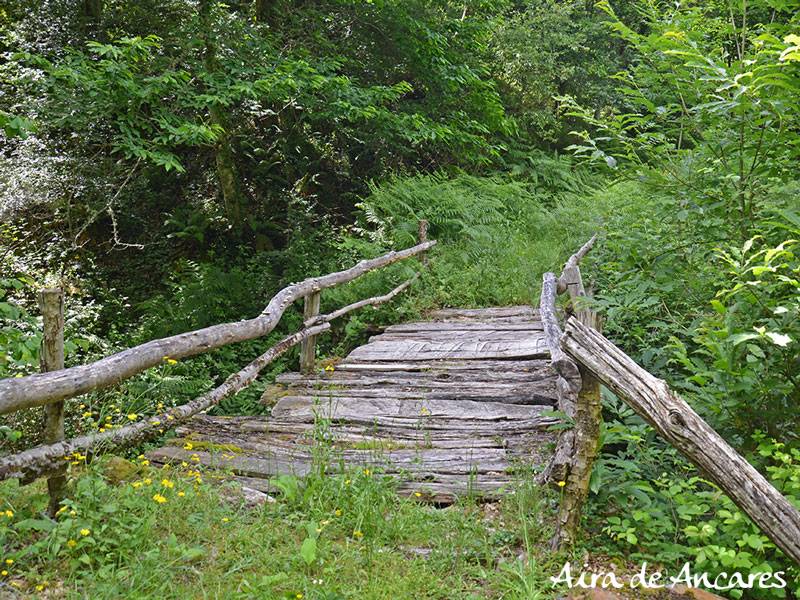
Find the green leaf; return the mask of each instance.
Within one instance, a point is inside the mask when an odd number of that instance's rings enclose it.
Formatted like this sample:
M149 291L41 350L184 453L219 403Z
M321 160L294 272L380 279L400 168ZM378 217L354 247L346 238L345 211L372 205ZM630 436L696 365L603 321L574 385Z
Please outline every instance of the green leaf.
M300 555L304 562L309 566L316 560L317 552L317 539L312 537L307 537L303 542L300 549Z

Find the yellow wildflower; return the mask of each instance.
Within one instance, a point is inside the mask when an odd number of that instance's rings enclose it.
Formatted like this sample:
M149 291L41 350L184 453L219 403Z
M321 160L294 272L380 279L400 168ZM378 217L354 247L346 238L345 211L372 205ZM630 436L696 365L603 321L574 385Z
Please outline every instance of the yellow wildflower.
M333 372L335 369L334 365L328 364L325 368L324 370L327 372Z
M352 535L356 538L361 538L363 537L363 533L359 530L355 530Z
M85 412L82 414L83 418L90 418L92 415L92 413L90 412Z
M11 518L14 516L14 512L10 510L6 510L5 513L4 513L7 518Z
M363 473L365 474L363 475L370 476L371 474L371 473L370 469L364 469Z
M160 504L167 503L167 499L162 495L157 493L153 495L152 499L156 502Z
M196 454L192 454L190 458L190 460L195 461L193 462L198 462L200 461L200 457Z
M8 575L8 571L6 570L2 570L1 572L0 570L0 575L4 577L6 577Z
M84 405L83 403L79 405L79 409L81 409L81 410L85 408L85 403Z
M103 427L99 428L99 433L103 433L107 430Z
M171 489L174 487L174 483L168 479L164 478L166 479L162 479L161 484L163 487Z
M72 539L70 539L69 541L68 539L67 546L70 548L74 548L77 544L76 540Z
M131 413L127 415L128 420L134 421L138 418L138 414L134 413Z
M162 423L158 420L153 420L155 421L151 421L151 425L152 425L156 426L161 424Z
M77 511L73 510L71 510L69 514L71 515L69 516L73 516L73 517L77 515Z
M189 451L193 449L193 444L190 442L188 442L184 444L183 449Z
M351 483L351 481L352 480L348 479L344 481L345 485L350 485Z
M223 517L222 520L223 523L225 523L229 522L229 518L227 517Z
M40 591L40 592L44 590L45 586L43 584L39 584L35 586L36 591Z
M558 486L563 488L566 484L566 482L564 481L561 481L557 482L557 484Z
M423 495L419 492L414 492L414 496L418 498L422 496Z
M342 514L342 510L340 509L336 509L334 514L336 515L334 516L340 517Z
M152 483L152 479L150 478L146 478L143 480L145 485L151 485Z
M12 565L14 562L14 560L9 558L10 559L6 559L5 562L8 565Z
M163 358L164 362L165 362L170 365L174 365L177 364L178 361L168 356L164 356Z
M140 460L140 465L144 466L148 466L150 464L149 460L142 460L141 462Z
M175 418L171 415L167 415L166 419L167 418L168 420L172 420Z
M185 496L185 492L183 491L179 491L177 494L178 497L183 497Z
M131 483L132 487L137 488L141 487L142 486L142 482L140 481L136 481Z
M84 528L79 531L80 535L86 537L86 536L90 535L91 531L87 528Z
M303 594L301 593L297 593L295 596L296 599L298 600L302 600L303 596Z
M187 462L183 461L181 462L181 466L182 468L186 468L190 465Z

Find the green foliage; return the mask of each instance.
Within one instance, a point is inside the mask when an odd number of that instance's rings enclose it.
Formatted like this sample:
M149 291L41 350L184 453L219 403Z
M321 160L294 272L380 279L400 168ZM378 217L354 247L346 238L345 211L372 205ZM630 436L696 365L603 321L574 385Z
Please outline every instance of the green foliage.
M795 376L800 359L797 342L800 337L797 320L798 274L797 242L790 240L773 247L760 238L753 238L741 247L719 252L719 261L728 271L725 282L711 302L714 312L695 324L690 352L685 344L676 340L677 358L687 373L686 388L720 427L745 436L756 427L796 445L800 414L798 410L798 388Z
M722 572L784 572L789 590L760 588L747 591L750 598L785 598L788 590L795 594L800 590L800 572L715 485L693 474L689 466L672 458L671 464L664 458L670 455L656 451L640 437L628 435L627 447L617 452L615 458L605 457L598 466L604 477L602 487L597 487L596 510L603 510L605 524L602 529L611 541L611 550L621 550L635 560L655 560L677 574L685 561L691 563L693 572L708 572L712 579ZM775 487L795 505L800 507L800 450L790 449L760 432L752 437L757 446L757 462ZM634 427L623 427L627 432L641 430L623 410L619 416L623 419L606 426L606 430L618 428L624 422ZM619 438L604 437L605 444L619 443ZM742 589L729 591L732 597L742 597ZM635 494L630 486L632 477L638 478ZM639 468L649 464L654 468Z
M511 112L520 124L532 138L553 145L563 145L572 124L559 113L556 96L569 95L584 106L602 107L616 104L619 93L610 77L625 66L630 58L623 44L607 33L607 15L592 3L577 1L534 0L518 4L518 8L511 11L496 35L495 44L499 72L497 76Z
M441 174L396 180L387 185L373 188L372 194L361 204L361 229L376 242L407 246L415 241L419 219L429 220L429 237L439 241L431 262L430 282L426 286L431 297L421 304L441 304L451 306L483 306L533 302L537 298L541 267L556 265L597 230L610 212L623 209L608 202L602 194L594 194L589 186L582 187L580 194L554 187L530 185L502 178L479 178L465 175L449 178ZM567 170L571 167L565 162L560 169Z

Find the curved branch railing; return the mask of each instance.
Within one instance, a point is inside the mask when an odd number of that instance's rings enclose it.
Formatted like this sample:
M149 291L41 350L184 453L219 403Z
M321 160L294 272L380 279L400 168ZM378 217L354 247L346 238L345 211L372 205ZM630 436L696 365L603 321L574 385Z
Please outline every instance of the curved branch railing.
M436 245L433 239L401 251L391 252L377 258L362 261L349 269L295 283L278 292L259 316L252 319L217 325L145 343L89 364L25 377L0 380L0 415L26 408L44 405L110 386L161 363L165 356L175 359L193 356L231 344L263 337L274 329L285 311L293 302L310 294L351 281L368 272L423 253Z
M115 384L162 362L167 357L176 359L200 354L229 344L262 337L274 329L286 309L295 301L302 298L316 297L317 308L321 290L349 282L366 273L412 257L423 255L438 242L422 240L420 244L400 251L390 252L374 259L364 260L349 269L305 280L286 287L275 295L261 314L253 319L208 327L203 329L145 343L89 364L20 378L0 380L0 414L42 405L54 405L65 399ZM229 376L223 384L190 402L133 424L109 431L42 445L11 456L0 458L0 479L21 478L27 481L59 471L63 468L65 457L77 452L91 452L136 443L164 432L219 403L223 399L249 386L267 365L299 343L309 343L318 335L330 329L330 321L365 306L375 306L389 301L409 287L419 276L418 272L410 279L384 295L361 300L325 315L314 315L305 321L304 329L284 338L241 370ZM310 346L311 357L314 353L313 342Z

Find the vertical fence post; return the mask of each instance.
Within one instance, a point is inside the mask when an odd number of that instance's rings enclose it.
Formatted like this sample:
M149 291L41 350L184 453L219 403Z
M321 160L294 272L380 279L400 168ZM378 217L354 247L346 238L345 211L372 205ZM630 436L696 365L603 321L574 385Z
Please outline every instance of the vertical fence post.
M43 319L43 336L40 355L40 368L42 372L59 370L64 368L64 302L63 290L58 288L47 288L40 291L38 300ZM64 440L64 401L59 401L45 406L44 441L47 445ZM47 512L54 517L63 496L63 491L66 483L65 466L56 472L52 473L47 482L50 499Z
M418 243L423 243L428 241L428 221L423 219L419 221L418 228ZM424 267L428 267L428 257L426 252L421 255L421 261Z
M582 510L589 493L589 485L592 471L598 452L602 413L600 382L586 369L578 363L582 386L577 395L574 422L574 440L572 462L562 495L555 536L551 542L553 549L572 545L575 541L580 524ZM562 276L574 315L582 323L599 331L601 323L599 317L593 310L581 304L587 297L579 267L573 266L564 268Z
M301 342L300 355L300 368L301 372L307 374L312 372L315 364L316 348L316 340L317 336L310 336ZM315 291L304 297L304 311L303 316L305 322L319 315L320 310L321 292Z

